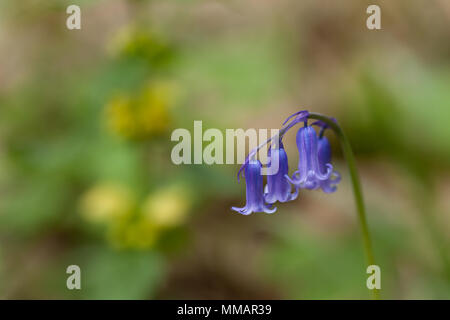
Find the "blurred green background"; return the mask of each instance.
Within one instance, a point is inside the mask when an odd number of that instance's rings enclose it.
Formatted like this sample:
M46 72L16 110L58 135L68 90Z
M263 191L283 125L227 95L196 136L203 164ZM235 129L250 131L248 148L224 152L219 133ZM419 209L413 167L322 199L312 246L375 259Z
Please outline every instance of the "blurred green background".
M382 272L382 299L449 299L450 292L450 2L445 0L376 1L381 8L382 30L370 31L366 27L368 1L332 1L256 0L76 1L81 8L82 30L66 29L66 8L74 1L56 0L3 0L0 5L0 272L0 299L195 299L369 299L362 246L346 167L334 136L328 133L335 149L333 161L344 177L335 194L326 195L319 191L302 192L296 201L279 206L275 215L255 214L244 217L229 209L245 202L245 184L236 182L237 165L173 165L170 159L172 129L181 128L193 129L193 120L202 120L205 128L278 128L288 115L303 108L336 117L352 141L360 170L377 260ZM66 289L66 267L72 264L80 265L82 291ZM285 138L292 169L296 167L297 153L293 133Z

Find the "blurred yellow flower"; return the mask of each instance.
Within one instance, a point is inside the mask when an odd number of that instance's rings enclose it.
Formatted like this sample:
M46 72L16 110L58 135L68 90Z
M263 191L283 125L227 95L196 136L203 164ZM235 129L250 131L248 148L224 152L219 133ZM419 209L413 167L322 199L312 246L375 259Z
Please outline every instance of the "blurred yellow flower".
M174 103L175 89L172 84L165 82L156 82L148 85L139 93L137 97L133 97L126 95L120 95L113 98L108 104L106 108L106 112L108 127L117 134L125 138L136 139L143 139L160 135L166 132L170 125L170 120L169 110Z
M119 184L109 183L103 183L93 187L84 194L80 201L80 210L83 217L90 222L102 222L107 224L107 239L115 248L132 249L145 249L152 248L158 240L162 232L167 228L178 226L184 222L190 209L191 203L187 187L180 185L173 185L159 189L147 196L139 208L129 189Z
M187 189L179 185L175 185L157 191L149 195L145 201L142 209L144 217L156 225L162 227L173 227L183 223L188 213L191 204Z
M129 58L138 58L143 59L154 67L164 66L168 62L170 61L174 53L174 48L164 37L142 26L131 25L123 28L116 33L108 44L108 51L114 56Z
M128 248L137 249L148 249L153 247L158 239L161 230L156 226L141 217L135 220L126 220L118 221L110 226L108 237L111 244L115 247L124 249Z
M133 201L131 196L127 189L120 185L112 183L104 183L96 186L87 191L82 197L80 203L80 209L83 217L92 222L108 222L127 214L133 209Z

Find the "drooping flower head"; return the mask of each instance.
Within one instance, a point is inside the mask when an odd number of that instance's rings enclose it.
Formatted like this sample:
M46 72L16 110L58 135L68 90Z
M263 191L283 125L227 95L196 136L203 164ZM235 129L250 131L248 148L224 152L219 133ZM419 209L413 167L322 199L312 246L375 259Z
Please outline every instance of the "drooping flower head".
M320 181L328 180L332 172L332 165L327 162L323 168L319 168L318 148L318 144L316 132L313 127L309 126L305 123L305 126L299 129L296 136L296 141L299 154L298 170L294 172L292 178L287 177L287 179L297 187L309 189L318 189Z
M308 124L309 111L303 110L293 114L287 118L278 134L251 151L238 172L238 180L243 173L246 181L246 205L242 208L232 207L232 209L242 214L247 215L253 212L261 212L272 213L277 210L271 205L277 201L285 202L297 199L300 188L313 190L320 188L327 193L334 192L337 184L340 180L340 176L333 168L331 164L331 149L328 139L322 135L328 126L325 122L319 121L312 124L321 128L318 138L314 128ZM293 176L289 178L289 168L287 155L282 142L284 136L292 127L303 122L303 127L298 130L296 137L297 146L299 154L298 170L294 172ZM256 155L262 146L271 143L268 153L268 167L267 184L263 190L262 164L256 159Z
M340 176L333 168L331 164L331 149L330 144L324 133L328 126L333 129L343 145L343 152L349 163L349 167L357 211L360 222L367 259L369 265L375 265L368 226L367 225L361 188L357 171L354 164L355 160L349 142L338 124L331 121L336 120L317 113L310 113L306 111L299 111L288 117L276 136L269 139L251 152L238 172L238 180L243 171L246 182L246 205L242 208L231 207L232 209L242 214L247 215L253 212L260 212L273 213L277 209L272 207L272 203L277 201L284 202L297 198L299 188L312 189L320 188L326 193L334 192L337 184L340 180ZM298 170L293 174L292 178L289 177L287 156L282 143L283 136L293 127L302 121L305 125L297 131L296 140L299 156ZM275 148L272 144L268 151L269 163L267 183L263 194L263 183L262 166L255 156L263 145L276 143ZM307 123L309 119L322 120L312 124L320 127L319 138L314 128ZM291 182L295 188L295 192L291 193ZM374 291L374 298L378 299L378 291Z
M264 200L263 185L263 177L261 174L261 170L262 166L259 160L251 159L254 157L248 157L244 164L238 172L238 177L243 170L246 183L246 203L245 207L240 208L236 207L232 207L232 210L236 211L244 215L248 215L253 212L257 212L274 213L276 210L276 208L270 205L266 204Z
M277 202L275 201L284 202L290 201L296 199L298 195L299 188L295 187L294 193L291 193L292 189L290 182L284 177L289 174L288 158L283 145L280 140L278 148L270 148L268 152L269 161L269 165L271 167L273 162L278 161L277 173L267 176L267 183L265 187L264 193L265 201L270 204Z

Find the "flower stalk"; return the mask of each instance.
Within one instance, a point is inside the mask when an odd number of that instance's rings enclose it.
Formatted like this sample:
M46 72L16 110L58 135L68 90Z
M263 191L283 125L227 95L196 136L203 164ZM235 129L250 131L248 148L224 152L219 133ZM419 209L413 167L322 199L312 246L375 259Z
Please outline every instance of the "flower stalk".
M375 261L372 247L372 243L368 226L361 185L352 148L346 135L338 124L328 117L314 112L310 112L308 118L321 121L327 124L335 133L340 141L343 153L347 163L350 175L354 197L363 241L367 264L370 265L375 265ZM379 289L373 289L373 299L379 299Z

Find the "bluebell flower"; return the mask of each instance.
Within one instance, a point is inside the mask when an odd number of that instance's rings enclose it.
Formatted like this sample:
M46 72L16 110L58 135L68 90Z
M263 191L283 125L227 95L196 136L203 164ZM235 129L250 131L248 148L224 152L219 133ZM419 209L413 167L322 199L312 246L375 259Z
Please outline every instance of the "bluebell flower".
M283 202L291 201L296 199L298 195L299 189L297 186L292 194L291 192L292 190L291 184L286 178L286 174L287 176L289 171L288 162L288 158L283 145L280 140L278 148L270 148L268 152L269 162L269 167L273 166L272 165L272 161L278 161L278 169L276 173L271 175L267 175L267 183L264 190L264 198L267 203L272 204L276 202L276 201Z
M287 174L286 176L289 181L297 187L309 189L316 189L320 186L320 182L327 180L330 178L333 168L330 163L323 163L320 167L319 163L318 148L318 141L316 133L313 127L308 126L305 121L305 126L299 129L296 136L296 141L299 154L299 159L298 170L294 172L294 173L291 179Z
M241 168L238 173L238 178L243 170L246 183L246 205L242 208L232 207L232 210L236 211L244 215L248 215L253 212L257 212L274 213L277 209L271 205L266 204L264 199L263 186L263 177L261 174L261 170L262 166L260 160L253 160L248 158L244 164Z
M326 164L331 162L331 158L332 154L330 144L328 140L324 135L324 131L328 128L327 124L321 121L317 121L312 124L319 126L321 129L319 134L318 145L319 168L324 171ZM330 193L335 192L337 188L336 185L340 182L341 178L339 173L337 171L333 170L332 174L329 179L320 181L320 188L326 193ZM330 118L335 122L337 122L335 118Z
M238 172L238 180L243 173L246 181L246 206L241 208L232 207L233 210L245 215L255 212L273 213L277 210L272 205L276 202L286 202L297 199L300 188L313 190L319 188L328 193L336 191L336 186L341 179L339 173L333 170L331 163L331 149L328 139L323 135L325 130L328 126L325 122L317 121L312 124L320 127L321 129L318 137L314 128L308 125L309 111L303 110L293 114L286 119L278 135L272 137L250 152L245 161ZM286 133L292 128L301 122L305 126L299 129L296 136L296 141L299 154L298 170L294 172L292 179L289 175L289 168L287 154L281 141ZM256 159L256 155L262 146L271 143L268 153L267 184L263 189L262 163Z
M318 139L318 148L319 166L320 170L326 170L326 164L331 162L331 148L328 139L325 137L323 137ZM340 182L341 178L339 173L333 169L331 176L327 180L323 180L319 182L320 188L326 193L330 193L335 192L337 188L336 185Z

